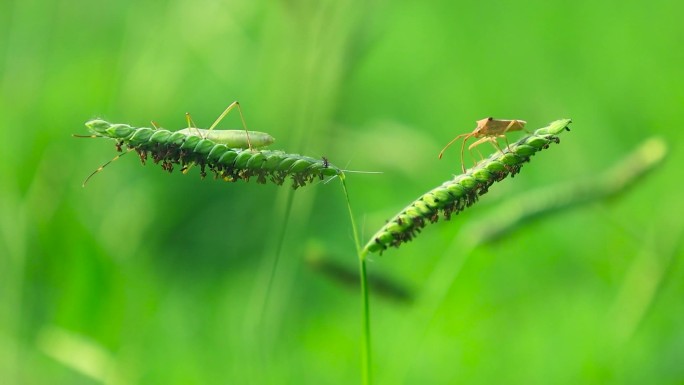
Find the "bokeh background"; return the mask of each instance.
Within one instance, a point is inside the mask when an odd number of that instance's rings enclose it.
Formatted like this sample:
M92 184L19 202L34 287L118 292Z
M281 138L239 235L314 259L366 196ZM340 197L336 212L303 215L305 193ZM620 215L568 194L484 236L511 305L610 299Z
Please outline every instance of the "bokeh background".
M129 155L110 165L82 189L83 178L116 154L111 141L73 138L71 134L87 134L83 122L94 117L145 127L153 119L168 128L184 128L184 112L191 112L198 125L206 128L233 99L241 101L249 129L269 132L278 139L273 148L326 158L346 169L384 172L348 175L351 201L364 241L392 215L422 193L450 178L460 168L457 148L439 162L436 153L454 136L474 129L476 120L488 116L525 119L533 129L559 118L573 118L572 132L563 134L562 143L536 156L516 177L498 184L475 206L450 221L428 226L415 241L369 260L370 277L387 283L371 296L374 383L383 384L534 384L681 384L684 380L684 273L681 244L684 225L681 175L682 108L684 104L683 6L673 1L500 1L496 2L410 1L75 1L11 0L0 3L0 128L4 141L0 155L0 382L7 384L286 384L347 384L360 382L360 295L354 280L357 259L342 191L337 181L300 188L201 180L196 172L168 174ZM598 176L653 135L669 145L668 159L626 191L526 223L493 243L468 248L468 226L484 217L506 216L500 208L539 188ZM220 127L240 128L239 115L231 114Z

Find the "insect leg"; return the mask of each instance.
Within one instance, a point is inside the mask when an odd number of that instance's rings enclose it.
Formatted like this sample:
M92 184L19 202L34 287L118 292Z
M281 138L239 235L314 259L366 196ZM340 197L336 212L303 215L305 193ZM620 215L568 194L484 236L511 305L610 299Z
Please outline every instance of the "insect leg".
M510 143L508 141L506 136L504 135L501 136L503 137L506 144L507 151L508 149L510 152Z
M500 147L497 142L496 138L501 137L506 137L503 135L493 135L489 136L483 137L477 141L469 146L469 150L480 144L484 143L485 142L490 142L499 152L503 153L502 149Z
M473 133L469 133L471 134L460 135L465 137L464 138L462 143L461 154L461 158L462 172L465 173L464 156L464 151L465 145L468 139L473 136Z
M503 150L501 148L498 143L497 138L500 137L504 137L502 138L506 139L506 137L505 135L497 135L495 136L489 137L489 142L502 154L504 154ZM507 140L506 141L508 147L508 143Z
M475 142L471 144L468 148L472 156L474 157L472 150L477 146L485 142L489 142L502 154L504 153L498 144L496 138L504 136L502 135L493 135L491 136L486 136L479 139ZM479 155L480 153L480 158L483 159L482 153L478 150ZM477 165L477 162L474 164Z
M522 120L511 120L510 122L501 134L502 134L506 143L506 147L510 150L510 145L505 135L508 131L512 131L523 130L529 134L531 132L525 128L526 121Z
M486 136L479 139L475 142L471 144L468 148L470 150L471 150L475 147L485 142L490 141L491 137L490 136Z
M477 159L476 158L473 152L473 149L485 142L490 141L490 136L485 136L487 137L482 137L475 142L470 145L469 145L468 149L473 159ZM477 150L479 155L480 155L480 160L484 159L483 155L482 154L479 150L480 149L475 149ZM464 141L462 149L462 155L463 153L463 148L465 145L465 141ZM478 165L478 161L474 161L474 165ZM462 157L462 163L464 163L463 158L463 154Z
M503 131L501 136L504 138L506 144L506 148L510 151L510 145L505 134L512 128L514 127L516 123L520 125L522 129L523 128L525 127L521 124L520 124L518 120L511 120L511 121Z
M210 127L209 130L214 129L219 123L233 108L237 107L239 112L243 127L245 131L249 149L251 150L253 148L250 141L249 132L247 129L243 113L240 105L238 101L233 101L225 110L216 120Z
M479 149L474 146L470 145L472 146L469 146L469 152L473 161L473 166L477 166L478 163L484 159L484 157ZM479 159L481 160L478 161L476 156L474 152L473 153L473 149L476 151L479 156Z
M187 125L188 123L188 128L195 128L197 127L193 120L192 120L191 116L189 112L186 112L185 114Z
M95 175L100 172L108 165L113 162L117 160L128 153L134 150L136 148L129 148L127 151L114 157L114 158L100 166L85 179L82 185L84 187L91 178Z
M193 129L197 131L197 136L204 139L201 133L192 119L190 113L188 112L187 111L185 115L186 117L186 121L188 125L188 129Z
M443 155L443 154L446 150L449 147L459 139L465 136L472 135L470 134L462 134L457 136L448 143L440 152L438 156L439 159L441 159Z

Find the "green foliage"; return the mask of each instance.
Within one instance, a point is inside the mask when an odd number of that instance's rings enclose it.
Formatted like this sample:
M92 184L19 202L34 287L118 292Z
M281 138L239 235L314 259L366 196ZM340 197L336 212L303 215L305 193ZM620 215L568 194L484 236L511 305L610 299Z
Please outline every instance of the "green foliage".
M0 3L0 132L6 140L0 157L0 379L7 384L189 384L239 383L355 384L359 377L359 296L306 268L301 259L309 242L318 242L344 262L352 262L351 232L338 182L292 190L273 185L208 183L141 168L131 153L82 189L82 179L113 152L107 140L77 141L68 135L83 133L83 120L96 117L143 127L153 118L163 126L190 110L200 127L208 127L227 102L239 99L247 114L248 128L273 135L280 150L333 160L341 168L383 171L381 176L347 174L351 197L364 241L401 207L461 169L454 152L447 162L435 159L446 139L472 130L474 121L488 116L526 120L533 128L558 116L571 116L577 128L557 149L538 155L514 181L497 184L481 201L454 220L427 228L416 241L392 250L391 258L368 255L368 276L387 275L414 289L410 305L372 296L373 371L378 384L682 383L684 347L684 266L681 245L684 223L681 179L684 133L680 126L684 84L680 26L684 3L674 1L630 2L562 1L528 2L380 1L217 1L201 0L74 2L8 0ZM540 188L601 177L605 169L656 134L672 148L666 161L627 190L527 222L493 242L463 247L466 230L504 205L519 209L515 198ZM242 129L240 118L232 112L215 128ZM273 254L281 243L284 253L273 269ZM283 221L288 204L292 207L289 221ZM511 133L511 143L525 134Z

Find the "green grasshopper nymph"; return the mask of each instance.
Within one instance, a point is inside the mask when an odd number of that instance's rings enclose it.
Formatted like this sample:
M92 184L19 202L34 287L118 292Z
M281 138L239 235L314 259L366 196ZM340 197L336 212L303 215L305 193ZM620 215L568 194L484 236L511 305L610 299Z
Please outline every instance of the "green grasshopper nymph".
M470 145L468 148L470 150L482 143L487 142L492 143L497 150L502 151L497 142L497 138L504 138L508 147L508 143L505 134L509 131L516 131L524 129L526 121L522 120L496 119L489 117L476 121L477 126L472 132L459 135L449 142L442 150L439 154L439 158L441 159L446 149L459 139L463 138L461 153L461 160L462 170L465 174L464 155L465 144L468 139L472 137L480 139Z
M273 143L275 140L272 136L266 133L255 131L247 131L245 120L240 105L238 101L233 101L208 129L201 129L196 126L192 120L189 113L186 113L186 119L188 124L188 128L177 131L183 134L194 136L198 136L203 139L207 139L220 144L224 144L230 147L239 148L247 148L251 149L256 148L265 147ZM213 130L229 112L237 106L243 126L243 130Z

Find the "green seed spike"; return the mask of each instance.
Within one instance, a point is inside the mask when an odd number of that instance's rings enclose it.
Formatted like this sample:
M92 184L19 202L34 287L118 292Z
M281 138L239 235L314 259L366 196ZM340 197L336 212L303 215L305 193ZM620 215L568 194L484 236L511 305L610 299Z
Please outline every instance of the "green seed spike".
M552 122L547 126L539 129L499 152L498 151L472 168L426 193L414 201L402 210L384 225L371 239L365 246L362 253L377 252L381 253L390 246L398 247L403 243L413 239L427 223L433 223L437 221L441 213L447 221L453 214L457 214L477 201L479 196L485 194L493 183L503 180L508 175L515 176L526 161L537 152L547 148L552 143L559 143L559 139L556 135L560 134L564 129L569 131L570 119L563 119Z
M214 173L215 177L227 181L249 180L253 177L260 183L272 182L278 185L283 184L287 178L292 179L292 185L295 189L326 177L342 175L343 171L330 163L325 159L317 159L296 154L288 154L281 151L263 150L253 149L272 143L273 139L269 134L250 131L252 149L244 148L246 142L232 134L219 139L215 135L211 137L198 136L197 129L186 129L174 132L157 128L139 128L124 124L113 124L100 119L96 119L86 122L86 126L95 136L115 139L118 151L124 145L137 152L143 164L150 158L168 172L172 172L175 165L181 165L181 171L185 172L193 165L199 165L201 177L206 176L208 170ZM100 166L86 181L95 174L102 170L104 166ZM240 135L244 135L245 131L237 131ZM227 132L223 130L210 132Z

